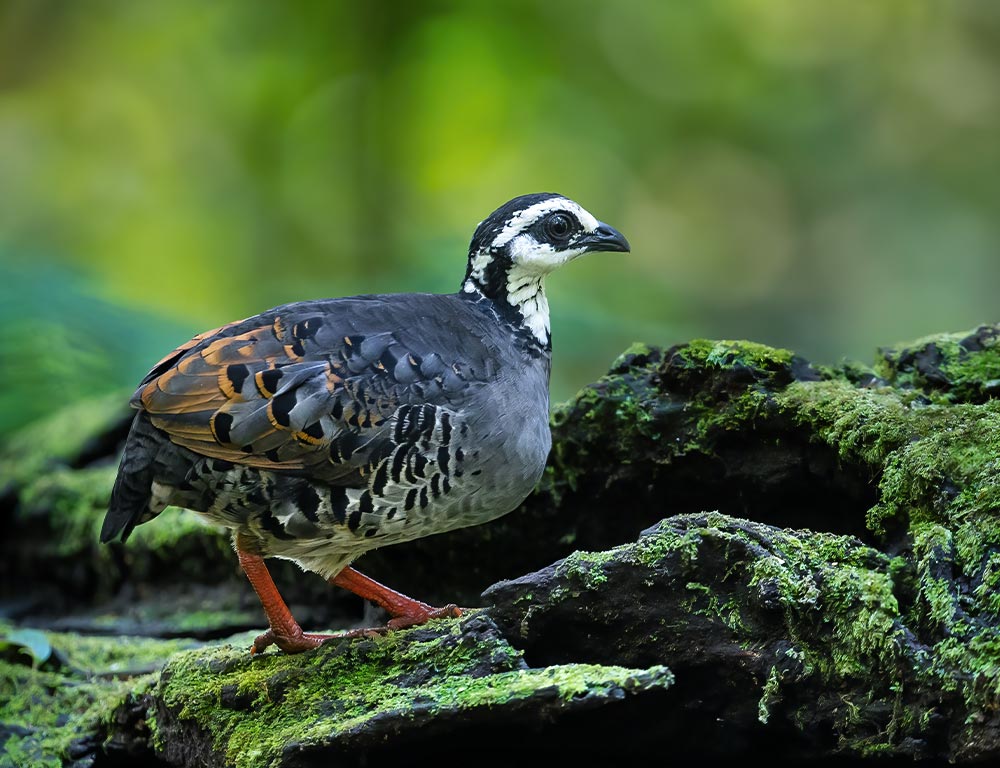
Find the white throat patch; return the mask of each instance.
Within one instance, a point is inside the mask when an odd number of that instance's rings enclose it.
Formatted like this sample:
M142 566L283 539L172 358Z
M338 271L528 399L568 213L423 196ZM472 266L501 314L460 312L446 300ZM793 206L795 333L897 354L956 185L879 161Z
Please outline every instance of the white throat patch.
M507 286L507 302L519 310L527 327L543 346L550 341L550 327L549 308L543 285L545 273L527 270L515 264L508 273Z

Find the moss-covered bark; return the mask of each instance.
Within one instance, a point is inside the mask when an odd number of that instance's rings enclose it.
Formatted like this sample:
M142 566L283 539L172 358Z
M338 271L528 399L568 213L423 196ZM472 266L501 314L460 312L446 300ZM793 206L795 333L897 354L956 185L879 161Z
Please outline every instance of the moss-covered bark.
M188 765L283 766L311 765L329 761L360 763L359 756L393 763L412 749L426 750L437 739L454 747L487 732L498 743L525 727L532 729L624 697L668 689L673 675L664 667L636 670L604 665L568 664L530 669L485 616L474 616L364 640L345 640L323 646L315 652L293 656L273 654L250 658L244 648L225 646L209 652L195 651L172 658L151 695L156 748L169 762ZM501 742L492 749L504 752Z
M476 604L480 590L507 578L485 596L501 634L482 615L376 640L347 641L296 658L248 658L240 647L193 651L171 659L157 685L136 677L132 698L121 698L111 719L81 719L102 756L124 745L173 762L307 765L337 754L345 761L366 753L364 733L384 734L376 753L388 759L396 745L429 745L442 731L494 738L539 716L555 718L531 748L553 743L580 750L589 727L632 728L633 755L650 746L637 732L655 733L688 754L781 742L773 757L890 755L961 761L995 759L1000 753L1000 554L999 328L986 327L882 350L875 366L816 367L791 353L747 342L696 341L664 349L635 344L607 374L553 414L554 447L544 480L520 510L494 523L372 553L360 565L391 584L432 601ZM0 450L4 479L0 518L15 535L0 542L0 572L7 613L35 626L215 637L256 625L260 615L222 536L179 513L139 528L127 547L98 548L96 536L128 417L111 401L27 431ZM342 601L318 578L289 569L277 575L304 624L317 628L360 619L360 605ZM61 745L54 759L71 760L64 732L19 698L2 711L9 739L55 728ZM594 710L581 714L560 690L584 679ZM608 706L631 689L625 680L646 680L622 705ZM453 682L476 696L455 698ZM507 683L529 680L524 696ZM545 674L559 679L541 696ZM677 682L665 693L666 665ZM55 693L37 698L64 706ZM153 726L160 741L140 735ZM314 678L331 690L320 697Z
M678 682L675 698L703 702L695 713L684 707L672 713L671 729L698 735L702 751L729 754L732 746L766 748L772 759L792 761L834 755L857 757L897 755L923 759L978 760L997 754L996 666L986 665L982 645L960 653L958 643L925 643L900 597L910 588L904 557L891 557L848 536L774 527L713 513L669 518L648 531L635 543L596 553L578 552L544 570L493 586L486 595L495 604L487 611L535 664L572 660L641 666L656 660L669 660ZM969 656L978 657L975 669L968 667Z
M149 747L148 726L144 719L125 716L136 700L155 684L161 667L173 654L196 644L190 641L121 637L111 639L46 632L46 659L33 659L15 642L7 641L16 637L10 625L0 623L0 766L27 766L53 768L69 764L90 765L98 754L149 760L155 759Z

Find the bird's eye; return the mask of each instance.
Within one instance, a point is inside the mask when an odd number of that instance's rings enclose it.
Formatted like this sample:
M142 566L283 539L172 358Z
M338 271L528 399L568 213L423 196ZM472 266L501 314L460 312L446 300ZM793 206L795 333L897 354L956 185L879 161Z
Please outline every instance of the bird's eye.
M573 221L566 213L553 213L544 219L543 228L545 233L551 241L567 241L573 230Z

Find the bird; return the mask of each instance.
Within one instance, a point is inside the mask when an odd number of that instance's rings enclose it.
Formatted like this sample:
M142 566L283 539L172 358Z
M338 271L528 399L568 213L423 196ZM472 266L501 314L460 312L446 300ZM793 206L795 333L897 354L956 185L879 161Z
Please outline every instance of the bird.
M306 651L343 634L303 633L271 579L265 559L283 558L384 608L392 618L375 632L406 628L435 618L462 615L456 604L434 607L374 581L350 565L371 549L491 521L516 509L541 479L550 449L549 388L552 346L545 276L587 252L630 252L627 238L570 199L552 192L516 196L477 225L469 246L465 275L457 292L365 295L289 303L195 336L160 360L140 382L129 403L135 410L99 539L125 543L135 526L149 522L170 505L184 508L230 531L238 561L261 603L269 628L254 640L251 654L275 645L287 654Z

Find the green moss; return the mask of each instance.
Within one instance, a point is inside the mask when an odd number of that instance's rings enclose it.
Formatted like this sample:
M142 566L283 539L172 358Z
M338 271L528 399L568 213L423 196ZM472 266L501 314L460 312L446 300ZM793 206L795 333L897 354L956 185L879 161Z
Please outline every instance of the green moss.
M974 589L973 593L976 600L982 607L983 611L994 616L1000 616L1000 552L988 552L982 563L981 581Z
M700 540L700 532L694 529L685 530L679 534L661 523L658 528L657 535L641 537L635 544L635 557L638 562L648 567L654 566L661 562L663 558L675 552L679 554L682 568L686 569L697 559Z
M4 746L9 765L61 766L67 758L72 741L89 736L98 731L101 720L119 704L131 686L128 682L120 681L99 684L77 683L70 687L62 676L0 661L0 722L17 725L20 732L9 737Z
M889 388L875 389L860 389L844 380L813 382L794 382L776 396L777 406L794 417L797 422L810 428L816 440L825 442L835 449L842 458L874 465L880 465L888 453L906 443L911 433L906 423L907 406L896 391Z
M673 679L664 667L645 672L592 665L569 665L535 669L524 668L520 655L499 639L474 641L461 635L458 621L433 623L444 631L426 641L427 629L404 631L369 640L329 644L310 653L293 656L269 654L250 658L243 649L221 648L175 656L161 680L158 693L177 719L193 721L213 737L216 749L241 768L273 764L289 744L313 745L350 737L390 713L414 719L506 705L535 696L539 690L555 690L557 698L568 700L583 696L605 696L615 688L667 687ZM489 671L483 669L484 659L489 659Z
M900 701L911 668L925 662L913 655L895 589L899 563L851 537L806 531L785 531L715 513L666 519L636 543L582 558L579 562L601 562L607 575L615 573L606 560L611 555L620 567L631 565L657 569L679 585L674 589L681 613L718 621L738 643L741 638L751 643L748 653L761 652L751 644L759 632L760 616L779 611L793 646L766 676L759 702L759 716L763 723L772 718L775 706L784 699L783 689L805 676L819 676L821 688L867 690L862 699L844 698L843 720L836 725L847 749L864 754L878 754L909 734L902 726L903 721L915 723L917 712ZM890 735L887 722L874 731L859 714L886 704L898 708L896 730ZM942 667L940 673L960 687L959 675ZM616 579L609 578L595 589L616 590ZM557 588L549 597L556 602L567 595ZM733 583L746 583L746 588L733 592ZM803 722L809 721L802 703L793 706L803 708ZM726 558L725 565L718 563L720 554ZM794 708L787 715L795 721ZM713 563L703 570L700 563Z
M947 637L934 645L926 666L919 670L921 679L927 684L945 692L954 691L961 694L970 712L994 711L1000 707L1000 632L995 627L964 638L956 636Z
M896 386L857 386L845 380L795 383L775 397L780 409L808 430L815 440L827 443L846 463L868 467L879 488L878 502L867 513L868 528L879 535L890 525L907 527L911 549L905 558L895 558L884 579L873 580L871 603L887 610L871 613L836 664L841 668L850 658L877 658L882 668L899 655L893 645L879 642L866 650L858 644L862 637L888 633L897 640L900 622L928 644L918 657L908 660L930 687L959 694L969 711L1000 706L997 686L1000 652L994 627L1000 615L1000 519L995 512L1000 508L1000 401L966 402L983 398L1000 372L1000 351L991 335L983 351L970 352L960 343L966 334L924 339L911 346L925 357L918 361L909 351L889 352L878 371ZM889 609L888 592L896 582L916 596L904 617ZM919 723L919 717L902 709L897 712L897 728ZM937 369L944 372L931 381L925 377ZM971 594L960 587L971 584Z
M80 635L69 633L47 633L53 645L61 654L69 668L76 672L91 675L126 676L135 671L145 672L151 668L158 668L174 653L199 645L196 641L184 639L164 640L124 635L109 637Z
M694 452L713 454L715 443L720 434L739 431L754 423L759 416L764 412L772 401L770 395L762 389L751 388L740 394L734 394L721 401L710 398L696 400L692 405L692 409L698 413L694 430L678 451L678 455Z
M919 592L927 612L927 620L938 628L947 631L953 625L957 608L957 595L953 593L953 582L949 579L939 575L943 564L950 573L954 549L953 538L950 531L943 526L929 522L915 522L910 528L913 539L913 554L916 564L919 581Z
M880 674L887 680L897 679L904 627L895 593L889 558L849 537L815 532L785 532L747 521L737 521L717 512L698 517L699 524L689 523L695 518L672 518L662 522L639 541L600 553L576 553L561 564L555 574L569 584L580 583L588 589L615 589L607 577L609 563L667 569L678 578L696 574L702 548L710 547L725 552L758 551L765 540L770 552L743 564L734 561L732 569L750 568L746 577L752 594L770 594L780 607L803 664L831 682ZM683 598L685 609L692 614L717 619L738 637L749 632L746 603L734 598L722 600L717 582L687 579L684 583L688 597ZM578 594L570 587L559 587L549 595L549 602L558 602ZM600 566L602 578L594 579L591 569ZM670 556L674 562L663 563Z
M142 547L151 550L161 550L170 548L180 543L189 537L209 538L217 542L217 548L232 558L232 550L229 534L221 528L209 524L192 512L175 507L167 507L153 524L140 526L135 529L128 543L130 547Z
M568 439L556 464L556 476L592 461L585 453L598 450L585 436L591 433L617 436L610 455L623 463L640 454L665 464L686 453L712 454L721 435L748 431L769 420L790 418L807 438L830 447L847 471L878 484L878 501L866 512L866 523L875 536L908 529L909 548L890 560L870 550L856 558L857 543L845 537L782 538L781 550L757 561L757 582L777 591L789 624L814 643L799 642L809 668L832 679L878 669L892 685L899 685L903 626L928 643L940 685L954 686L969 701L991 687L987 684L966 685L946 660L955 652L944 641L953 637L978 650L978 680L987 680L999 662L988 628L1000 619L1000 443L1000 400L988 399L1000 391L1000 342L992 326L974 332L931 337L887 352L874 370L856 365L816 371L816 381L792 381L793 354L746 342L698 340L662 352L642 346L628 349L609 376L583 391L559 424ZM717 522L684 531L664 526L620 556L651 567L682 552L682 574L697 568L700 549L718 538ZM687 578L692 610L714 612L737 632L746 619L731 600L709 600L714 585ZM566 567L580 570L579 582L589 588L603 588L596 570L578 555ZM903 708L897 714L897 724L919 720ZM896 593L909 595L903 616ZM863 748L877 751L880 736ZM825 617L817 630L817 610Z
M994 512L1000 507L1000 400L981 404L927 405L893 389L859 390L844 382L795 383L778 397L779 405L813 430L815 437L831 445L844 459L869 465L875 473L881 471L878 502L868 513L869 528L880 533L888 520L910 521L913 538L918 541L930 531L923 524L938 525L954 539L956 567L978 581L986 560L1000 545L1000 524ZM982 574L989 583L984 593L1000 585L995 567ZM941 602L931 599L941 609Z
M876 366L876 371L896 387L921 389L933 395L939 394L944 402L980 401L1000 392L1000 340L993 327L983 326L976 330L950 334L938 334L880 350L881 358Z
M752 565L750 586L775 596L781 605L793 640L804 655L804 661L828 681L880 675L890 680L897 675L903 627L891 577L886 573L889 559L847 537L824 534L778 535L772 532L770 538L772 554L755 560Z
M840 615L837 628L831 636L830 650L836 674L846 676L886 675L887 680L898 679L897 667L901 658L901 647L905 634L891 580L887 573L863 568L841 567L834 570L829 576L829 583L824 585L823 610Z
M608 456L609 450L618 462L629 463L635 441L659 442L661 432L655 417L656 395L650 392L645 380L650 371L641 367L636 371L606 376L580 391L571 402L555 406L549 419L553 434L553 444L547 468L539 487L552 496L555 503L559 503L564 488L573 491L578 488L577 472L581 466L586 466L589 453L599 450L602 456ZM588 442L593 435L602 435L603 444L599 447Z
M674 349L673 363L696 369L722 369L740 366L748 369L760 371L770 371L785 368L791 364L794 356L791 351L748 341L696 339Z
M912 396L890 389L857 389L845 382L795 383L777 397L780 406L813 431L815 438L829 444L846 460L871 466L873 473L881 472L878 503L868 512L868 526L880 533L888 520L937 523L946 526L954 537L958 565L968 573L980 570L982 559L1000 543L1000 526L992 524L994 510L1000 507L1000 400L981 404L925 405Z
M603 463L629 464L640 446L655 445L659 462L668 463L672 458L694 451L710 452L719 434L737 430L754 420L771 405L769 389L775 381L791 380L792 352L750 342L696 340L663 353L648 345L634 344L615 361L610 373L579 392L571 402L554 407L551 418L554 440L549 465L540 487L559 503L564 489L577 490L579 467L589 467L598 453ZM702 382L688 382L696 396L689 400L676 399L657 389L656 383L664 377L680 380L693 377L708 378L717 375L724 385L702 388ZM660 444L666 424L678 419L694 425L669 443ZM599 444L591 441L599 436Z
M722 614L719 597L716 590L708 585L695 582L687 582L684 587L689 594L689 599L684 601L686 609L690 614L712 618L721 618ZM725 622L728 627L730 624Z
M807 674L822 676L832 687L847 679L873 679L873 694L845 702L841 727L852 750L875 755L924 727L925 710L913 705L913 669L928 689L952 693L969 712L999 709L1000 648L994 628L1000 620L1000 398L1000 334L997 326L985 326L973 332L935 336L885 351L875 369L849 363L834 369L813 368L808 381L793 381L806 367L787 351L744 342L697 340L663 352L642 346L628 349L609 376L584 391L558 422L555 480L581 466L626 464L638 455L652 470L687 454L713 455L722 436L785 435L794 423L793 437L826 445L852 479L877 485L878 496L864 518L875 542L886 536L895 556L888 558L848 537L813 535L766 536L773 550L754 561L754 584L780 607ZM612 550L619 559L651 568L670 567L683 591L678 597L693 614L716 618L740 638L754 617L699 571L706 547L728 546L744 535L730 523L718 518L685 528L668 522L630 548ZM578 583L592 589L608 589L579 554L572 560ZM892 721L864 724L857 713L871 712L872 695L891 705ZM768 709L775 682L770 680L761 712ZM600 575L614 572L602 561Z
M658 526L655 535L643 536L638 541L616 547L606 551L575 551L559 563L556 569L557 578L574 586L578 584L587 590L594 590L603 586L608 580L606 569L609 564L619 562L642 565L646 567L653 567L659 564L665 557L676 554L683 569L687 569L697 557L703 531L692 529L678 532L663 521ZM554 599L579 594L579 590L564 588Z
M765 684L762 689L762 694L758 704L758 720L766 726L770 718L770 711L773 706L781 701L780 682L780 674L776 666L772 666Z
M130 696L152 684L156 677L156 671L172 653L192 646L191 642L142 639L125 637L101 638L59 633L46 633L55 653L40 669L0 659L0 722L16 729L3 744L7 763L0 756L0 765L62 766L69 758L70 746L75 740L102 738L114 712Z
M680 455L692 452L713 453L715 444L722 435L751 428L762 417L769 413L773 405L773 392L792 379L791 370L795 357L790 351L745 341L723 341L695 340L673 350L667 361L671 377L676 378L681 385L693 389L692 396L686 406L694 425L676 447L675 454ZM699 381L706 377L710 384ZM696 381L687 382L692 376Z
M580 583L587 589L595 589L607 581L607 577L603 570L602 566L614 559L614 552L592 552L576 551L564 559L559 565L556 572L558 576L569 579L576 583Z

